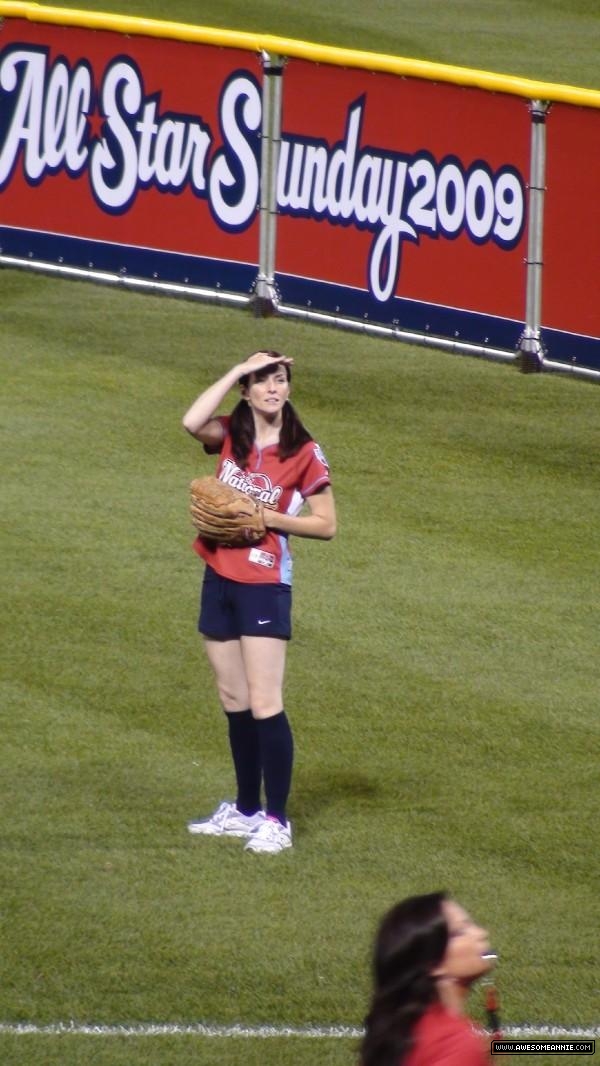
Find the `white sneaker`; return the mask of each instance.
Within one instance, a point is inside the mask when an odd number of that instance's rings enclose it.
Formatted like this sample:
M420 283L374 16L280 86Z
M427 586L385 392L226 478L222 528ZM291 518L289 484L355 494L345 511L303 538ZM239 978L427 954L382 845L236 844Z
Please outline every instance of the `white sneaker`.
M247 816L239 811L234 803L224 801L209 818L190 821L187 826L189 833L218 836L222 835L246 838L264 823L265 816L263 811L258 811L255 815Z
M252 852L263 853L277 853L292 846L291 824L287 821L285 826L275 819L264 817L262 822L252 831L244 849Z

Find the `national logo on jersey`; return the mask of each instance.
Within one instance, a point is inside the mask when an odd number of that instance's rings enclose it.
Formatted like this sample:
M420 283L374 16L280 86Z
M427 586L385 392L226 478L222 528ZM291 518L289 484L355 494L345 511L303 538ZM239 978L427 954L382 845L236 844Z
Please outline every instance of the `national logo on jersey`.
M283 492L283 486L274 486L268 475L262 472L254 472L241 470L231 459L226 459L219 474L219 479L223 482L258 500L266 506L275 508Z

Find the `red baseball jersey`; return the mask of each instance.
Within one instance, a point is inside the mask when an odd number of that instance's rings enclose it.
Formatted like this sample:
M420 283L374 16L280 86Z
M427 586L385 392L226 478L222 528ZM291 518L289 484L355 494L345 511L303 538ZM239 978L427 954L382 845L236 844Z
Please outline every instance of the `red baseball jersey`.
M216 475L220 480L260 500L265 506L290 515L298 514L307 498L331 483L327 460L316 441L305 443L293 457L283 460L279 457L277 444L260 449L254 444L245 470L239 467L233 455L228 416L219 418L225 430L225 436L221 450ZM211 544L198 537L194 543L194 549L218 574L232 580L247 583L292 583L292 558L287 535L268 529L265 536L257 545L235 548Z

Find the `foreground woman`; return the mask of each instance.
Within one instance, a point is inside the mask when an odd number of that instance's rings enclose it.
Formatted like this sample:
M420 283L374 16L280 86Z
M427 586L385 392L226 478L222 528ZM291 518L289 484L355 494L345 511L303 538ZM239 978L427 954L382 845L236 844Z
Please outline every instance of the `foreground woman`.
M361 1049L360 1066L490 1066L490 1037L476 1029L464 1012L472 984L492 969L496 956L490 949L487 932L476 924L462 907L441 892L407 898L391 909L382 920L375 941L373 964L374 986Z

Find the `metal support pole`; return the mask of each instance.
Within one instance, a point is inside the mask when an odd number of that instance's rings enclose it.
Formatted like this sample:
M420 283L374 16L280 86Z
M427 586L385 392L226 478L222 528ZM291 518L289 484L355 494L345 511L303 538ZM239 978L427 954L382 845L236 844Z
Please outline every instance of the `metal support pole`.
M546 153L546 117L550 106L549 102L531 101L530 109L532 118L529 199L529 214L528 247L526 263L526 313L525 328L519 341L518 367L525 373L542 371L544 352L541 335L542 274L543 266L543 216L545 187Z
M261 175L259 237L259 272L256 279L251 303L256 316L266 316L275 312L279 300L274 279L275 261L277 209L277 178L281 131L283 58L263 51L262 55L264 76L263 91L263 107L261 137Z

